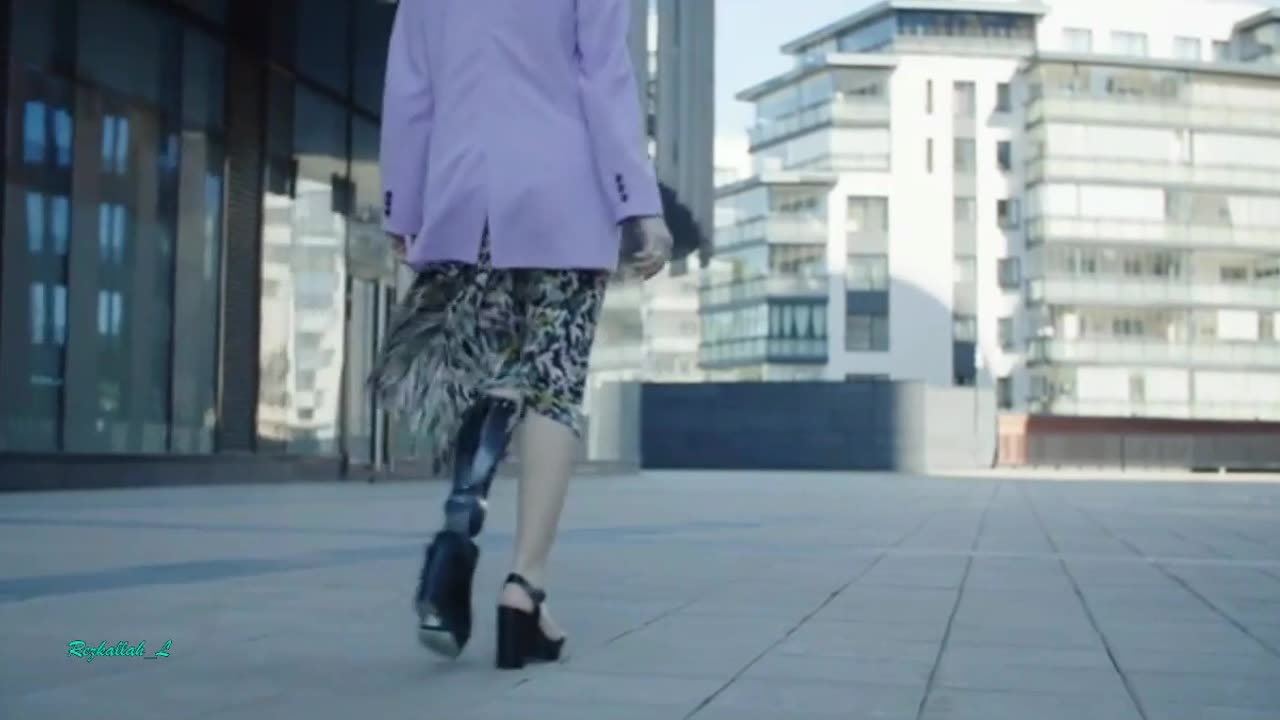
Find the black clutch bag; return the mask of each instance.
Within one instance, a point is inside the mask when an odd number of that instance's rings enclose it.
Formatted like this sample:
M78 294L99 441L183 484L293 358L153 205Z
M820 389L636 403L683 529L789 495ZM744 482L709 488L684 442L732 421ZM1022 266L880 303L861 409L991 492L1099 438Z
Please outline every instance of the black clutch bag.
M705 247L709 251L708 243L690 209L682 202L674 191L664 183L659 183L659 187L664 219L673 239L671 260L681 260ZM619 264L624 267L630 264L631 260L644 250L644 236L639 230L639 223L632 221L624 221L621 225L621 236Z
M659 187L665 220L673 239L671 260L681 260L700 250L709 253L712 248L690 209L682 202L674 191L664 183L660 183Z

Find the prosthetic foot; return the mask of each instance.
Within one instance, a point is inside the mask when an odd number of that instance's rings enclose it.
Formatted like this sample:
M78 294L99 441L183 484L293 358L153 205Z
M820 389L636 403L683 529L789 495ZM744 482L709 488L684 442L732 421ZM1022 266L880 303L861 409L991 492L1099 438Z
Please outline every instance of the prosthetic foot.
M419 621L418 638L425 647L448 657L458 657L470 638L472 622L471 584L479 557L479 549L474 540L483 528L487 510L487 498L494 476L510 442L512 429L521 411L519 403L507 399L486 396L477 402L464 417L457 439L451 492L445 504L445 525L428 546L415 597L415 603Z

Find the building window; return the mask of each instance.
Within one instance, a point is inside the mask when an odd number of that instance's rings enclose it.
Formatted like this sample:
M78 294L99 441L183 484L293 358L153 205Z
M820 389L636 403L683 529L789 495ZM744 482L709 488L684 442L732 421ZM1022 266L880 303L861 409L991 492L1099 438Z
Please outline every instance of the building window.
M1009 113L1012 109L1011 87L1009 83L1001 82L996 85L997 95L995 111L998 113Z
M1132 372L1129 378L1129 402L1136 404L1142 404L1146 402L1145 393L1145 376L1140 372Z
M927 115L933 113L933 80L926 80L926 88L925 107Z
M800 275L810 276L823 274L827 272L826 244L803 244L780 243L768 245L768 269L771 274Z
M1005 350L1013 350L1015 346L1014 319L1010 317L1005 318L1000 318L998 324L998 338L1001 348Z
M1065 28L1063 31L1063 42L1064 48L1067 52L1086 53L1091 53L1093 48L1093 38L1092 31L1088 29L1076 28Z
M976 342L977 338L977 320L975 316L971 315L953 315L953 340L960 342Z
M953 284L971 284L976 282L976 257L971 255L959 255L954 257L953 266Z
M998 281L1002 289L1016 289L1020 287L1021 281L1021 277L1020 258L1006 258L998 260Z
M887 197L849 196L846 203L846 231L851 234L872 233L883 233L889 230L888 201Z
M1221 282L1225 284L1244 284L1249 282L1249 273L1247 267L1235 266L1223 266L1219 268Z
M1012 379L1005 377L997 379L997 399L999 408L1007 410L1013 408L1013 402Z
M959 197L954 199L954 221L958 224L971 224L976 222L976 199L971 197Z
M954 171L958 174L972 174L976 172L976 154L975 141L971 139L959 138L954 140Z
M997 217L1000 227L1008 229L1015 228L1020 224L1020 211L1018 198L1011 199L1003 199L997 200Z
M972 118L976 113L976 87L973 82L965 81L954 82L953 95L953 108L955 117Z
M1004 172L1009 172L1012 168L1012 143L1009 141L998 141L996 147L997 163L1000 170Z
M1230 59L1231 51L1231 46L1229 42L1221 41L1213 41L1212 45L1213 59L1216 61L1224 61Z
M1114 31L1111 35L1111 49L1114 54L1142 57L1148 56L1148 41L1146 33L1140 33L1120 31Z
M866 254L850 254L847 258L847 280L846 289L852 291L888 291L889 281L888 264L887 255L881 254L870 255Z
M1186 37L1174 37L1174 55L1177 59L1197 61L1201 59L1201 40L1198 38Z
M925 154L925 167L927 173L932 173L934 168L933 155L934 157L934 142L932 138L926 139Z
M858 352L885 352L889 351L888 316L881 314L853 314L846 317L846 350Z

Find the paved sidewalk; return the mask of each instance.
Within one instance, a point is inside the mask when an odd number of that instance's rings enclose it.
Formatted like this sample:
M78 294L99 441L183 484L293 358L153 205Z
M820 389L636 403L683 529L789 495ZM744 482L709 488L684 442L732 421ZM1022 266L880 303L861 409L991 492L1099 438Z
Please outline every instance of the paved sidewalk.
M515 485L506 480L496 489L477 590L479 629L464 657L454 663L435 660L415 645L409 599L427 527L433 526L444 486L437 484L218 487L0 496L0 627L7 642L0 663L0 717L186 718L680 720L872 719L893 720L1275 720L1280 717L1280 484L1141 480L1101 482L870 475L675 473L583 479L574 489L554 563L550 605L571 634L568 662L509 674L493 670L492 604L509 558ZM170 640L168 658L68 658L69 641L143 642L150 657Z

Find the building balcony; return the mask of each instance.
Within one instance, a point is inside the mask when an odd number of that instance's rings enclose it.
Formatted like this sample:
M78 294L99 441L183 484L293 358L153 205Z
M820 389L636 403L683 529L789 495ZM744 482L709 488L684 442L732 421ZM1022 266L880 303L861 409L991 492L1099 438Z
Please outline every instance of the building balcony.
M827 298L829 290L829 278L825 275L804 276L798 275L783 275L779 274L701 288L699 292L700 308L737 304L747 304L761 302L769 298Z
M801 161L793 162L785 166L785 170L797 172L837 173L858 172L888 172L891 168L891 154L887 149L883 152L865 153L826 153Z
M1280 167L1271 168L1256 166L1228 165L1205 166L1136 159L1125 159L1085 156L1051 155L1032 159L1027 162L1027 183L1057 179L1136 183L1158 186L1175 185L1204 186L1222 189L1265 190L1269 191L1280 185Z
M1056 305L1153 306L1237 308L1271 309L1280 307L1280 287L1266 287L1218 283L1179 281L1161 281L1144 278L1113 277L1105 278L1075 276L1038 278L1030 280L1029 295L1036 301Z
M838 100L796 112L778 119L759 122L749 129L749 147L753 150L810 130L830 125L847 126L888 126L890 121L890 104L882 99L874 101Z
M985 57L1000 56L1015 58L1023 58L1033 53L1035 49L1035 41L1027 37L1013 37L993 35L985 37L977 37L899 34L894 40L892 50L897 53L912 54L972 55Z
M1097 243L1101 245L1149 245L1155 247L1181 247L1201 249L1280 250L1280 227L1233 227L1175 224L1159 221L1116 219L1094 219L1075 216L1040 216L1028 219L1026 224L1027 240L1029 244L1057 241Z
M1208 344L1172 343L1136 340L1075 340L1036 338L1029 343L1028 360L1031 364L1113 365L1218 368L1273 368L1280 365L1280 343L1222 343Z
M826 338L744 338L744 339L702 344L699 349L699 364L704 367L721 368L764 363L791 364L823 364L827 363L828 349Z
M646 358L646 348L644 342L629 341L627 342L615 342L595 343L592 349L590 362L593 370L635 369L643 366Z
M1078 96L1074 97L1047 97L1032 101L1027 108L1027 120L1029 125L1041 121L1075 121L1128 124L1155 125L1182 128L1207 128L1258 131L1272 133L1276 131L1275 109L1258 107L1250 108L1193 105L1190 100L1176 103L1110 99Z
M715 247L718 253L740 245L766 242L788 244L826 244L828 235L826 221L809 216L799 217L789 217L780 214L715 229Z

